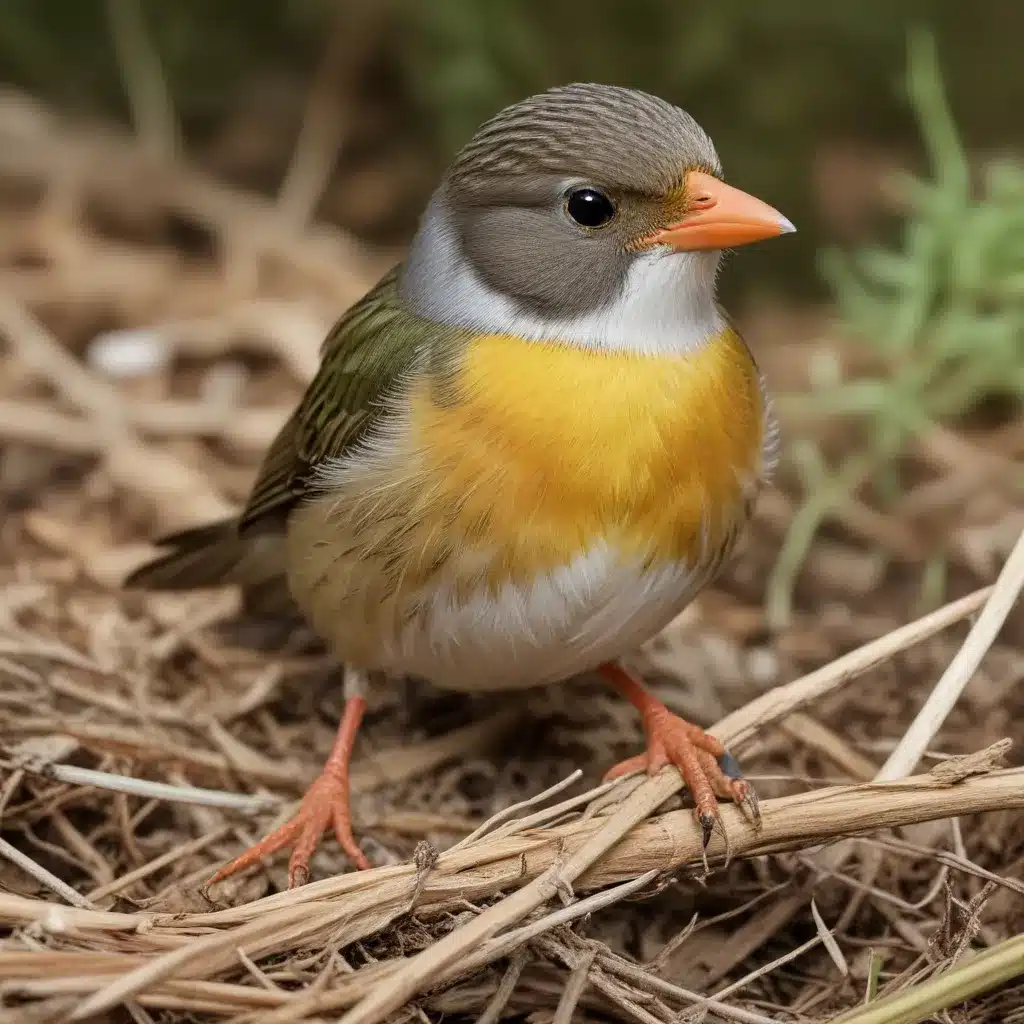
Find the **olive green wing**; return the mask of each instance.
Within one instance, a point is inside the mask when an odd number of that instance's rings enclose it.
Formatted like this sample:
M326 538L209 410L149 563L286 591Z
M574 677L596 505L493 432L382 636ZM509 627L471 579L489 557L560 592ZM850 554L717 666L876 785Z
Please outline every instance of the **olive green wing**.
M339 458L364 436L381 414L383 400L408 371L437 328L404 310L397 293L397 267L342 317L323 343L320 367L301 402L268 451L239 522L240 532L280 529L292 506L308 492L315 469L327 460Z
M315 468L326 460L339 458L363 437L384 411L383 401L422 354L451 351L458 332L420 319L405 310L398 295L396 267L369 293L345 313L324 341L320 368L301 401L268 450L247 503L239 517L193 529L160 540L166 552L138 569L125 582L124 586L154 590L185 590L239 583L244 588L265 587L283 579L285 568L282 538L288 513L310 488Z

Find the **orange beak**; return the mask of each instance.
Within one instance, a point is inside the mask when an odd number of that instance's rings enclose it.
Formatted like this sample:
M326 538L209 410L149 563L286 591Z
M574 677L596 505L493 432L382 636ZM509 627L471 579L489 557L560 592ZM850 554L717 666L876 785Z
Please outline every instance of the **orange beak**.
M690 171L685 178L686 193L689 197L688 212L680 222L658 230L643 240L647 245L666 244L679 252L729 248L796 231L794 225L783 215L762 201L704 172Z

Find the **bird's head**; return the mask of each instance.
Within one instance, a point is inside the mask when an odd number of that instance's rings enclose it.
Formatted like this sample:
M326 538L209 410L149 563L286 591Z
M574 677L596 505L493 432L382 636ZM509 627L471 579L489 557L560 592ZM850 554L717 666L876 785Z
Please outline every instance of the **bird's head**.
M723 329L715 299L715 278L723 250L795 230L785 217L765 203L725 183L717 154L709 137L688 113L650 94L608 85L578 84L550 90L507 108L482 126L453 162L425 213L402 276L402 292L417 312L436 320L481 331L590 346L655 351L690 349Z

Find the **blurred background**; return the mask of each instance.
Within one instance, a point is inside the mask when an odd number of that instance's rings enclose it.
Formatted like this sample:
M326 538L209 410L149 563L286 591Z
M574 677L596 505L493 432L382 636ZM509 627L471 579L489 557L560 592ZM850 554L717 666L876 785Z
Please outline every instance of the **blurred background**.
M922 167L926 156L904 84L908 28L929 27L936 37L950 105L967 148L980 155L1012 151L1021 143L1024 84L1017 62L1024 12L997 0L964 4L948 0L872 0L852 7L785 0L764 4L594 0L444 0L429 5L410 0L272 0L210 4L195 0L130 3L125 0L5 0L0 29L0 79L74 114L108 117L228 181L273 194L279 193L304 124L319 116L329 174L310 212L375 242L405 242L439 173L480 122L507 104L555 84L583 80L607 81L649 90L687 108L711 132L731 178L786 210L800 228L800 237L764 258L745 261L729 275L728 288L767 287L794 296L822 296L815 256L822 244L870 238L880 230L879 172L896 165Z

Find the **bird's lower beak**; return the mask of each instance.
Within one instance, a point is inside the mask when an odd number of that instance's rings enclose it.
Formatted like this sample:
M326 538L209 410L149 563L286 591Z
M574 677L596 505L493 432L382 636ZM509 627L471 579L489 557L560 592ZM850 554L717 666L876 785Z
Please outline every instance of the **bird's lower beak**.
M786 217L762 201L704 172L689 171L686 180L686 193L688 197L688 211L681 221L655 232L645 240L647 245L666 244L678 251L689 251L730 248L795 231L795 227Z

